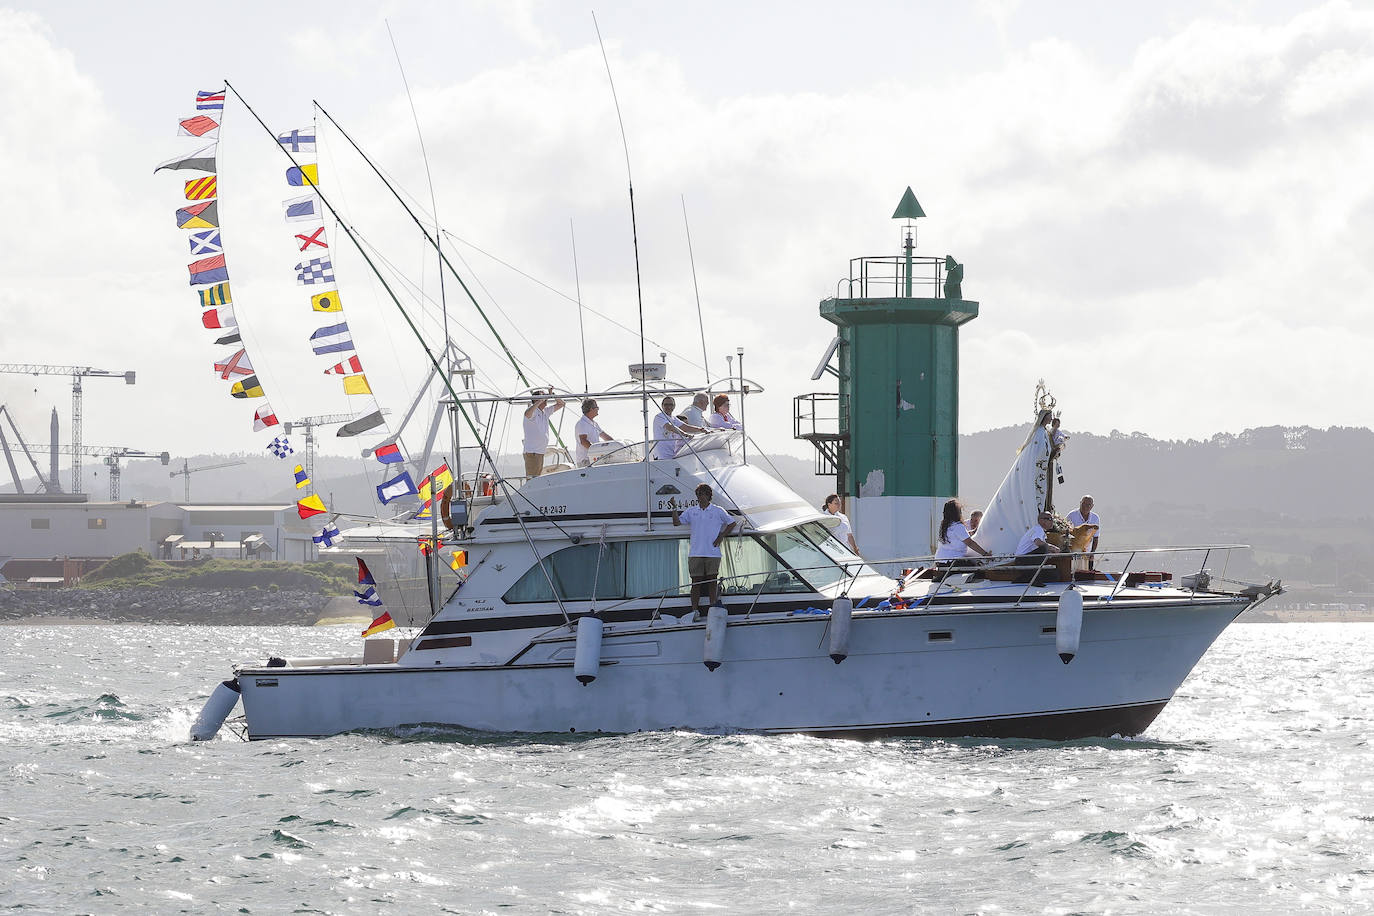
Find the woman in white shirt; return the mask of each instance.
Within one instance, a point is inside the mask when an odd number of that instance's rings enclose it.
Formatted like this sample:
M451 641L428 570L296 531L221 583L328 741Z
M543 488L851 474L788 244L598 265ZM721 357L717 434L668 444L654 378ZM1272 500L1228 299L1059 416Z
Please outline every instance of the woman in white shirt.
M742 430L742 425L729 414L729 397L722 394L716 396L712 402L713 411L708 419L709 426L714 429L721 429Z
M981 556L988 556L989 552L982 548L973 538L963 520L963 508L957 499L950 499L944 505L935 560L940 561L963 560L971 550Z
M830 494L825 500L821 510L839 519L839 524L832 529L833 536L842 543L847 545L855 554L859 554L859 550L855 540L850 522L846 515L839 511L841 503L838 494Z

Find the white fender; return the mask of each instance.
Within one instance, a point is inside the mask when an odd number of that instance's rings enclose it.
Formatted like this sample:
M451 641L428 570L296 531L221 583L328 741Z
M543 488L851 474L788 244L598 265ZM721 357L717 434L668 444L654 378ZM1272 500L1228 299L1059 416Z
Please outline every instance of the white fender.
M853 601L845 596L834 600L831 610L829 637L829 656L837 665L847 658L848 654L850 628L853 609Z
M1068 587L1061 595L1058 605L1056 628L1056 648L1060 658L1066 665L1070 663L1078 652L1080 640L1083 611L1082 593L1076 588Z
M585 687L597 678L601 659L601 648L604 624L602 620L595 616L588 615L579 618L577 623L574 673L578 681Z
M705 634L703 653L703 662L709 671L715 671L722 663L728 615L727 609L719 604L709 609L706 617Z
M223 723L238 703L240 696L240 688L236 678L224 681L215 688L191 728L190 733L192 740L199 741L209 740L215 737Z

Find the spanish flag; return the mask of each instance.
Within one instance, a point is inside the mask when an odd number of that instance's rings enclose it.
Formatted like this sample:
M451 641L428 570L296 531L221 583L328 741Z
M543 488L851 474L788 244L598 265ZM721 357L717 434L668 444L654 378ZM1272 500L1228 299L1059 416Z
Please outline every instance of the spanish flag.
M454 479L448 466L445 461L436 469L420 484L419 493L422 503L428 505L431 500L431 485L440 494L452 484Z
M362 632L362 636L365 638L395 627L396 626L388 611L384 613L372 621L372 623Z
M305 519L315 515L324 513L328 511L324 505L319 495L313 494L297 502L299 518Z

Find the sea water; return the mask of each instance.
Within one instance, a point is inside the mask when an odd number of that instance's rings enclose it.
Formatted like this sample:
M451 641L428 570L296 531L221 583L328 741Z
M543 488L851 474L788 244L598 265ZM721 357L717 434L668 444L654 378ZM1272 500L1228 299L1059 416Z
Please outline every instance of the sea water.
M313 740L188 742L186 729L233 660L353 650L357 629L89 626L9 627L0 666L0 907L28 912L571 913L1367 913L1374 909L1374 624L1234 625L1222 636L1144 737L1066 742L908 739L873 742L673 732L618 737L498 736L459 730L416 729Z

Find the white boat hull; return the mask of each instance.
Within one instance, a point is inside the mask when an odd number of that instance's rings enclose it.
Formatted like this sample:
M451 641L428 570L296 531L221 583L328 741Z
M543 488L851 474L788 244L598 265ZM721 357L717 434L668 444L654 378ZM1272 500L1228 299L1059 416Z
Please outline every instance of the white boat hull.
M430 665L423 650L411 650L399 664L248 668L238 672L249 737L320 736L361 729L384 729L416 724L442 724L496 732L622 733L679 728L710 732L747 731L870 737L901 735L1019 737L1055 739L1138 734L1148 726L1222 630L1252 602L1244 597L1171 602L1159 598L1085 609L1078 652L1071 664L1063 664L1056 649L1056 606L939 613L903 612L854 614L847 660L838 665L827 655L827 616L730 620L721 667L711 672L702 664L703 625L606 627L598 678L584 688L574 676L575 637L570 631L541 639L512 663L485 667Z

